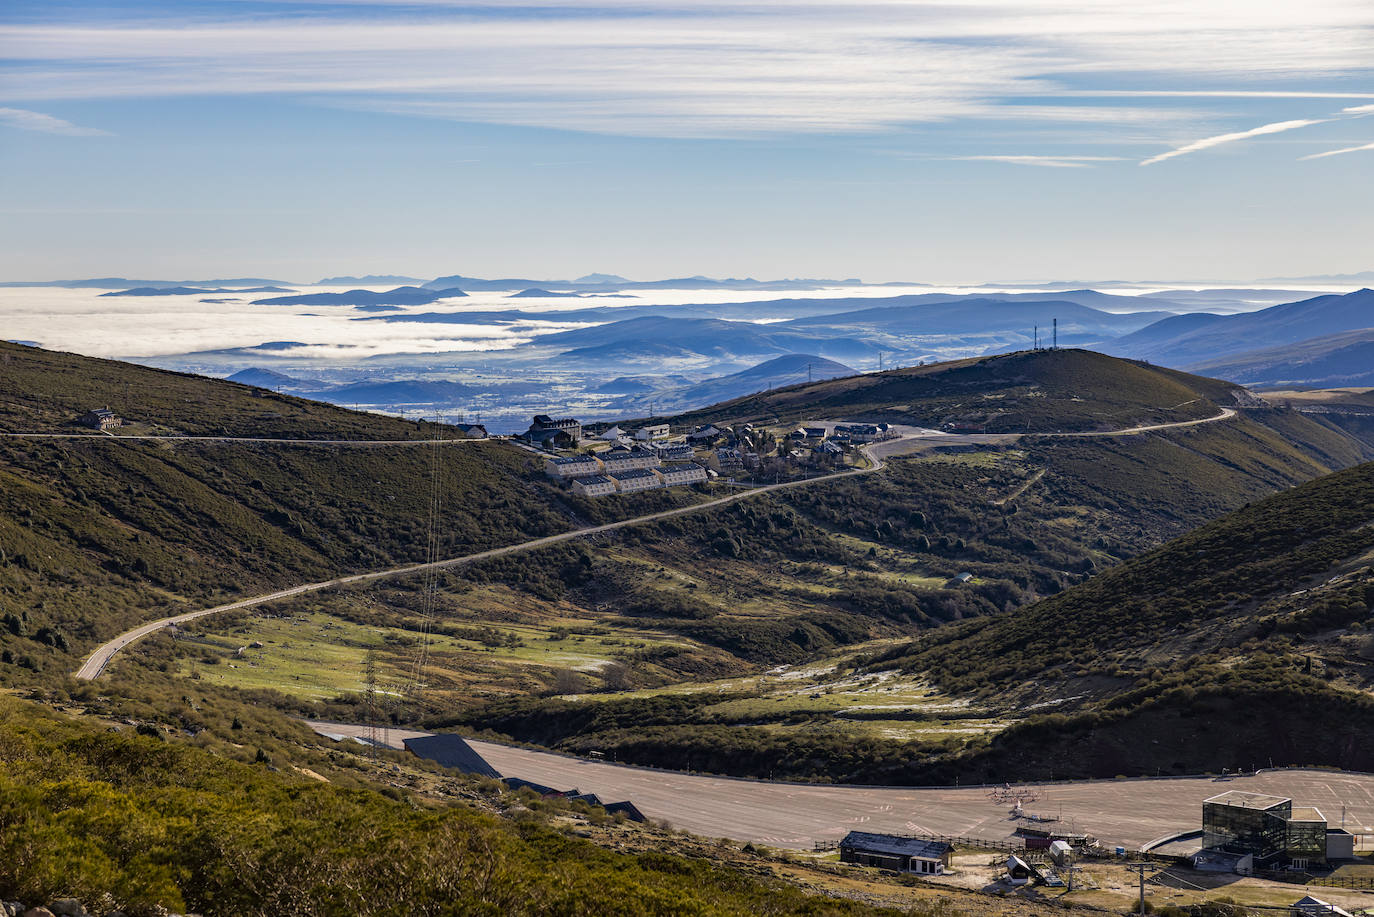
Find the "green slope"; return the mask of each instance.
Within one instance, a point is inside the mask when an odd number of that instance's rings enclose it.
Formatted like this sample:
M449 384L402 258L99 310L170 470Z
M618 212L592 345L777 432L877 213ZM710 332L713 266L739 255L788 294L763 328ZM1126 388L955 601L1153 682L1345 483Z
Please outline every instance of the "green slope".
M291 585L421 561L427 556L430 484L436 479L442 512L437 532L438 555L452 557L571 529L588 515L608 520L701 498L692 492L659 492L593 506L547 483L536 458L506 443L455 443L436 450L428 446L328 446L136 440L96 435L65 439L0 438L0 616L12 623L0 629L0 684L31 677L31 670L68 671L74 655L141 621ZM378 441L434 434L408 422L290 398L284 412L259 424L250 410L262 402L238 384L8 345L0 353L0 396L7 428L61 431L90 393L128 389L130 417L176 415L176 430L294 437L326 435Z
M1236 385L1083 350L1067 349L1022 352L913 367L792 386L731 401L682 415L678 422L736 421L793 422L809 419L863 419L936 427L959 421L980 425L987 432L1067 432L1110 429L1215 416L1220 404L1233 405L1248 398Z
M1374 641L1368 634L1374 619L1374 462L1325 477L1256 502L1053 598L1011 614L932 634L918 643L887 652L869 664L924 672L944 688L967 695L998 699L1009 710L1034 706L1071 712L1033 718L999 736L992 747L960 762L961 767L986 776L1013 772L1095 776L1117 773L1184 772L1263 763L1334 765L1362 769L1374 768L1374 748L1360 738L1374 728Z
M670 853L609 851L552 826L553 819L529 811L521 822L496 818L465 805L437 804L409 789L339 788L275 766L265 759L246 764L196 747L65 720L26 702L0 697L0 898L34 903L75 896L102 914L117 909L136 916L192 911L212 917L279 917L284 914L370 917L567 914L680 915L877 915L897 912L808 894L770 878ZM452 795L481 800L483 793L471 781L444 780ZM546 805L528 798L519 801L540 810Z

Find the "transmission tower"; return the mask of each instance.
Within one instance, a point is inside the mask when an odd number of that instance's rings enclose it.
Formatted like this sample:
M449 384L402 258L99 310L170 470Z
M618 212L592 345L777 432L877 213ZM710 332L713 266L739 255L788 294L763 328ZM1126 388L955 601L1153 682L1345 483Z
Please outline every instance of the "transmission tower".
M420 628L420 639L406 689L411 699L418 701L423 694L425 671L428 665L440 574L435 565L440 558L440 527L442 460L442 418L436 415L435 437L430 446L429 491L425 564L421 591Z
M376 649L370 648L366 653L364 667L364 719L367 729L366 738L369 756L376 758L378 748L387 743L386 726L382 720L378 697Z

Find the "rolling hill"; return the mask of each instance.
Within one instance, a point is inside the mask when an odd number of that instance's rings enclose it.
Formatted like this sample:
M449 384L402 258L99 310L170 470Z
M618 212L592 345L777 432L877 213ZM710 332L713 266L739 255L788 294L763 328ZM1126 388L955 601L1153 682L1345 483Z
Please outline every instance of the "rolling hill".
M1322 388L1374 385L1374 327L1310 339L1282 346L1245 351L1215 360L1204 362L1190 368L1198 372L1235 381L1248 386ZM1374 324L1374 312L1366 319Z
M435 480L445 512L439 550L448 557L570 529L582 503L546 482L535 459L503 442L470 442L448 446L339 445L130 439L86 431L73 421L90 407L109 404L134 424L117 432L369 441L427 441L447 428L358 412L224 381L0 343L0 433L59 434L59 439L0 437L0 614L13 622L0 632L6 663L0 665L0 683L10 684L32 676L16 659L56 674L73 669L74 654L139 621L212 604L222 599L353 571L375 570L425 558L430 482ZM661 491L603 505L598 510L606 519L697 499L690 493Z
M840 337L825 331L787 328L785 323L772 325L709 319L644 316L602 325L541 336L536 342L539 347L558 348L566 358L590 361L621 362L655 362L662 358L708 357L716 361L755 362L760 359L800 352L817 353L832 359L870 358L876 352L874 346L857 337Z
M410 286L401 286L388 291L376 292L363 289L355 289L340 293L313 293L254 300L254 305L317 305L366 306L389 305L425 305L447 298L466 297L466 293L459 288L426 289Z
M1368 633L1374 611L1374 463L1366 463L1257 501L1061 594L1010 614L931 634L918 644L885 654L871 664L925 672L942 687L965 695L996 696L1005 706L1060 710L1006 732L967 764L982 773L1053 770L1062 776L1212 770L1263 763L1332 765L1358 769L1374 767L1374 748L1356 738L1374 728L1374 641Z
M1142 424L1194 419L1217 415L1221 405L1247 404L1252 398L1239 386L1086 351L1062 350L1029 351L912 367L795 386L746 397L683 415L682 422L704 422L722 419L794 421L831 418L882 421L936 428L956 423L972 425L984 432L1067 432L1122 428Z
M661 411L679 410L721 402L763 390L792 385L809 380L819 380L854 375L856 371L849 366L813 355L791 354L769 360L740 372L691 384L655 389L618 400L613 406L628 413L643 412L651 407Z
M1197 367L1204 363L1214 363L1222 358L1257 349L1281 347L1318 337L1369 328L1374 310L1374 290L1362 289L1346 294L1331 294L1279 305L1253 312L1230 315L1195 314L1168 318L1111 342L1106 348L1112 353L1177 367Z

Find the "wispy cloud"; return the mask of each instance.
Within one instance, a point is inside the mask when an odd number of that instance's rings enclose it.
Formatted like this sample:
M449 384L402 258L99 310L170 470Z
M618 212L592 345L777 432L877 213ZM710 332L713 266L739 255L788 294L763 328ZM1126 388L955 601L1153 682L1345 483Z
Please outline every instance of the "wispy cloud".
M1371 143L1362 145L1337 149L1305 156L1299 158L1299 161L1313 160L1356 152L1365 151L1374 151L1374 143Z
M1341 109L1344 114L1369 114L1374 113L1374 104L1354 106Z
M948 158L959 161L980 161L1055 168L1085 168L1097 163L1105 162L1122 161L1125 157L1107 156L1046 155L968 155Z
M252 4L217 20L76 20L0 25L2 56L19 65L6 69L5 94L15 100L206 95L292 95L427 117L655 136L745 136L775 133L873 132L968 118L1034 119L1067 123L1140 121L1174 131L1194 116L1159 106L1127 116L1128 106L1017 104L1094 93L1091 85L1124 86L1122 99L1137 85L1209 85L1199 98L1374 98L1371 94L1287 91L1275 81L1347 80L1374 70L1374 5L1346 0L1312 0L1304 4L1245 4L1245 16L1236 15L1235 2L1084 0L755 0L742 4L680 0L601 0L584 8L561 0L491 0L479 5L449 0L372 0L352 6L323 1L311 15L272 13Z
M44 113L22 109L0 107L0 125L22 130L70 136L104 136L110 133L99 129L79 126L70 122Z
M1260 136L1284 132L1328 122L1333 119L1301 119L1269 123L1244 131L1216 135L1199 140L1144 160L1139 165L1147 166L1177 157L1226 144L1241 141Z

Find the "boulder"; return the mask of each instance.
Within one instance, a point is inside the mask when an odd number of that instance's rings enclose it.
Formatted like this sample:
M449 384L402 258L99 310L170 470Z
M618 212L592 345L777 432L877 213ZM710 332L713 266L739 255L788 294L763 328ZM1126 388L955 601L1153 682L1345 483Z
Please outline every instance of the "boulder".
M56 917L90 917L89 913L80 900L73 898L62 898L51 902L48 908Z
M52 911L42 906L29 909L23 912L22 917L55 917Z

